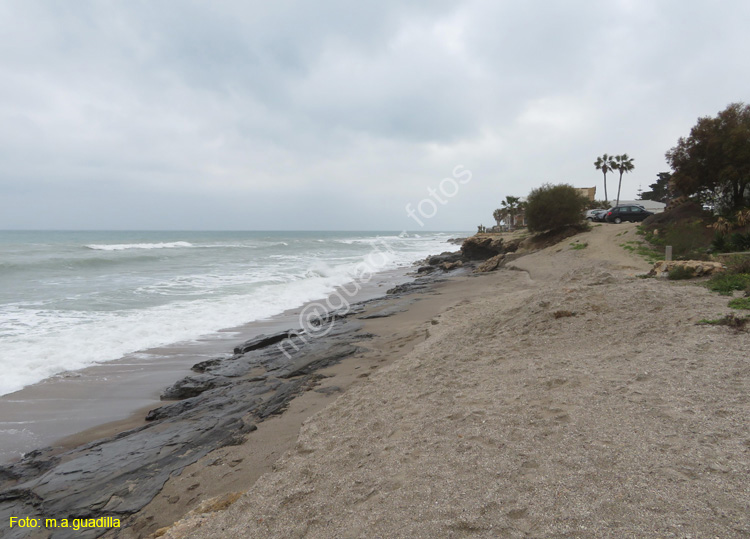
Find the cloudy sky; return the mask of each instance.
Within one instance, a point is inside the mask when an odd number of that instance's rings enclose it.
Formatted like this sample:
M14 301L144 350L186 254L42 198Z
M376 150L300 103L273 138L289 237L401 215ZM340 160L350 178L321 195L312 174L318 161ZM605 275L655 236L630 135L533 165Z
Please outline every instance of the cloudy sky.
M506 195L522 196L546 182L596 187L602 199L602 177L592 163L602 153L629 153L637 168L623 179L623 198L633 198L667 168L663 155L701 116L714 115L732 101L749 101L750 4L745 0L709 2L687 0L519 1L490 0L442 1L365 0L193 1L58 1L4 0L0 8L0 229L274 229L419 230L419 225L405 214L407 203L435 216L421 219L426 230L467 230L492 221L491 213ZM469 183L445 182L459 168L472 173ZM426 204L431 188L446 204ZM610 199L618 184L610 177ZM440 196L440 185L454 196Z

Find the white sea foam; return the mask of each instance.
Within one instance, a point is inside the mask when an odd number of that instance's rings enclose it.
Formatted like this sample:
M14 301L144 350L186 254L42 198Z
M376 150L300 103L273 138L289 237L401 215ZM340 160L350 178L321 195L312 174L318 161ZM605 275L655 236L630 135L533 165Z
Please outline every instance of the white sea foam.
M338 287L352 282L360 276L410 265L413 261L444 250L444 240L425 233L424 238L335 234L299 238L252 233L221 236L199 235L162 236L154 234L153 241L136 243L130 237L100 234L87 241L72 241L30 267L38 273L34 277L19 273L0 281L0 292L7 292L0 306L0 394L8 393L57 374L120 358L125 355L180 342L187 342L256 320L269 318L310 301L324 299ZM185 249L164 257L114 257L109 265L82 264L74 266L48 263L52 256L78 257L83 262L103 256L80 250L81 244L95 250L112 251L132 249ZM149 361L149 354L138 357Z
M65 370L79 369L98 362L113 360L131 352L183 341L189 341L213 332L256 320L268 318L312 300L325 297L337 287L350 280L347 272L331 269L328 276L319 268L308 277L284 283L263 285L250 294L203 300L174 302L164 306L129 312L90 312L85 315L60 312L28 311L25 319L16 321L27 328L22 337L4 339L0 344L0 370L4 373L0 384L0 394L5 394Z
M93 250L114 251L137 249L158 249L181 248L186 248L193 247L193 244L183 241L177 241L179 242L155 243L118 244L96 244L86 245L86 247Z

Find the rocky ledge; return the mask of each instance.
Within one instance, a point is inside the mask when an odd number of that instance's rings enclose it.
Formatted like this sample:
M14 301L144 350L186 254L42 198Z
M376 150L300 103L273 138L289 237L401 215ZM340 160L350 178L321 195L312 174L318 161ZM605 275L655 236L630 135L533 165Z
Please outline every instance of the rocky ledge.
M666 277L670 274L668 273L676 268L683 268L695 277L699 277L711 275L725 271L726 267L721 262L694 260L677 260L675 261L661 261L657 262L648 274L649 276Z
M486 260L501 254L515 253L519 248L522 240L518 239L509 241L505 241L501 236L492 234L478 234L465 240L461 248L461 252L464 257L471 260Z
M435 276L422 277L387 291L396 301L372 300L355 304L346 312L331 312L320 323L325 324L326 334L315 338L301 330L259 336L244 343L228 355L198 363L192 367L193 373L164 390L161 399L171 401L149 412L146 425L60 453L51 447L26 454L19 462L0 468L0 520L7 523L11 516L58 518L97 518L107 516L121 519L138 511L151 501L169 478L215 449L244 442L246 435L257 428L256 424L273 415L281 413L296 396L315 387L323 377L318 370L364 351L361 343L372 336L363 332L361 318L391 316L414 300L404 295L429 289L430 283L440 280ZM105 529L58 529L49 531L50 538L98 537ZM19 538L28 536L26 529L16 528L6 532L5 538Z
M438 271L447 272L464 267L468 267L476 273L482 273L496 270L509 260L508 256L518 251L521 245L521 239L507 241L499 234L481 233L463 240L460 251L452 252L444 252L439 255L432 256L423 261L423 265L417 269L417 274L426 274Z

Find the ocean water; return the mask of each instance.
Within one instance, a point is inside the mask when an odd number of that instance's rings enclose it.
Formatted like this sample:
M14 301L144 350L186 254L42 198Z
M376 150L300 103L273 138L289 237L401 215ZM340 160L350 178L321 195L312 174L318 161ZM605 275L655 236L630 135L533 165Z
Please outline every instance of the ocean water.
M269 318L310 301L326 297L338 287L354 281L366 281L370 274L406 266L429 255L456 248L446 242L460 233L324 232L76 232L0 231L0 396L60 373L115 359L140 350L195 340L227 328Z

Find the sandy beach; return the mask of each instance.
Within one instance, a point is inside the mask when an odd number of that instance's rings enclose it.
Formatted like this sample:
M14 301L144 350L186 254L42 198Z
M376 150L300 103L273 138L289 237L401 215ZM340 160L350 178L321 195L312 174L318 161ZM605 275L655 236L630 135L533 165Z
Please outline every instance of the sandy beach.
M183 377L191 374L191 366L201 361L224 355L249 338L262 334L270 334L298 326L301 308L296 308L269 319L259 320L222 331L195 341L139 351L117 360L106 362L82 369L64 373L10 394L0 396L0 425L22 424L27 428L4 440L0 452L0 466L16 460L24 453L50 446L63 450L129 429L145 425L144 419L149 410L161 406L160 395L166 387ZM413 279L406 276L407 268L380 273L360 291L352 301L361 301L382 296L388 288Z
M368 303L346 320L357 328L345 345L357 351L306 376L281 414L230 423L240 430L231 440L201 453L185 467L179 464L150 502L103 536L120 538L175 537L743 537L750 533L750 445L747 420L750 410L750 335L698 322L728 314L727 300L694 283L640 278L651 266L620 245L637 239L635 225L601 225L548 248L516 256L498 271L473 275L464 269L445 274L425 288ZM117 512L140 487L137 468L127 490L101 500ZM68 441L69 446L126 428L126 422L88 431ZM97 444L73 457L87 460Z
M697 322L729 313L726 299L692 283L636 278L650 266L619 245L636 237L634 225L604 226L524 257L491 274L461 278L438 289L404 313L380 321L380 335L368 345L373 362L355 366L351 387L326 406L313 391L294 401L287 416L267 422L242 445L223 449L169 481L174 505L190 506L228 492L243 493L229 506L234 497L203 506L166 531L166 537L746 537L750 532L750 361L750 335ZM170 501L161 496L140 516L154 522ZM120 531L120 537L136 537L148 528L136 519L132 528ZM263 437L264 429L286 431L284 441ZM297 435L292 417L307 417ZM279 459L275 449L288 444L290 448ZM260 461L262 474L248 470ZM586 242L587 248L574 249L572 244Z
M750 539L750 70L743 68L750 45L750 1L694 2L682 9L663 2L532 3L461 0L453 2L178 2L16 0L0 4L3 37L0 142L0 539L365 538L563 538Z

